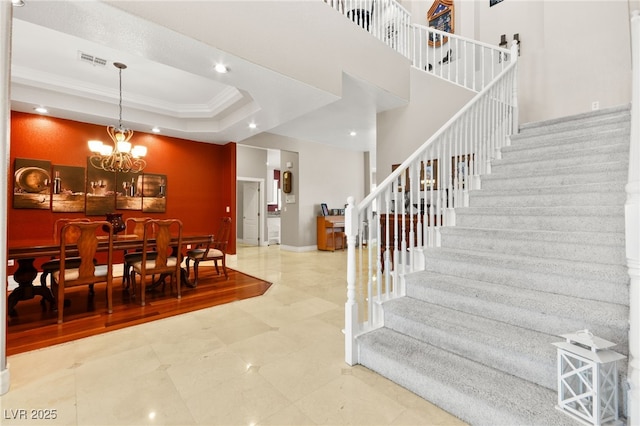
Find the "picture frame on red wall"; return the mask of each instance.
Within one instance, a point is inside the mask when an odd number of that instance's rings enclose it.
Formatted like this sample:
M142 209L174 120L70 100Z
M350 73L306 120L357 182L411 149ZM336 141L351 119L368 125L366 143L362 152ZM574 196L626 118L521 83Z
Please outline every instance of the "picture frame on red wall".
M52 196L51 208L53 212L84 212L86 208L85 185L85 168L76 166L53 165Z
M14 162L14 178L13 201L13 207L17 209L39 209L49 210L51 207L51 162L46 160L16 158Z

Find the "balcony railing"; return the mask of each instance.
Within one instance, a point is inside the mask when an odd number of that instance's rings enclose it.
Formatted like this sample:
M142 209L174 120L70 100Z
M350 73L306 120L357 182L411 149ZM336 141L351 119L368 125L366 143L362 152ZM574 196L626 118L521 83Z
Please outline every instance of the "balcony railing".
M330 6L397 52L411 60L414 67L473 91L477 92L481 90L509 65L511 61L509 50L504 49L424 26L412 24L409 12L394 0L323 0Z
M394 0L324 0L325 2L351 20L356 24L404 56L410 59L410 45L411 41L410 32L411 24L409 12Z

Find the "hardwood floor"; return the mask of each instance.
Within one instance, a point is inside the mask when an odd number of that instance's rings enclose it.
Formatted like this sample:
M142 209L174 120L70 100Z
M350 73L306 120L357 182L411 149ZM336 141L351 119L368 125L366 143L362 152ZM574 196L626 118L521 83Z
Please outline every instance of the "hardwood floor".
M200 266L200 278L196 288L182 287L182 299L177 299L167 283L164 293L161 288L146 294L146 306L141 306L134 300L130 300L127 291L123 291L120 278L114 278L114 308L112 314L107 314L104 285L96 285L95 296L88 297L88 287L75 287L66 293L72 304L64 310L64 324L57 324L57 313L49 309L43 312L40 302L40 297L18 303L16 307L18 316L8 318L7 337L7 355L12 355L155 320L264 294L271 284L262 280L228 268L229 279L225 280L224 275L216 275L214 267Z

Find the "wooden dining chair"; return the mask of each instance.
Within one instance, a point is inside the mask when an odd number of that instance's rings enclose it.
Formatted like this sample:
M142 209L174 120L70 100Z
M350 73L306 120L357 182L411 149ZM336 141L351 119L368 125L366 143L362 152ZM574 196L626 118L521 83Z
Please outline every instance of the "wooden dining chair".
M58 323L63 323L64 296L67 288L84 285L91 285L101 282L106 282L107 311L112 314L113 254L113 229L111 223L105 221L79 222L69 222L62 227L60 237L60 269L53 274L57 283L57 292L56 296L58 312ZM100 230L107 233L108 248L107 253L107 263L103 265L96 265L94 261L99 242L98 234ZM80 259L80 264L68 261L77 257Z
M60 258L52 258L51 260L44 262L41 266L42 274L41 272L40 280L41 286L46 287L47 285L47 278L51 277L50 287L55 299L57 284L54 278L53 274L60 269ZM59 244L61 230L64 225L70 222L89 222L89 218L60 218L55 221L53 229L53 241L57 244ZM80 264L80 257L67 258L67 264L69 268ZM90 294L93 294L93 286L90 286Z
M217 232L209 243L205 248L200 247L187 251L186 263L187 279L190 273L190 261L194 261L194 278L193 285L196 285L199 277L198 268L200 262L207 261L214 261L217 274L219 275L218 261L221 261L224 274L226 279L228 279L228 275L226 267L226 254L231 228L231 217L222 217L219 228Z
M160 275L165 277L170 275L172 288L175 281L176 286L177 298L181 298L181 264L182 230L183 226L181 221L177 219L168 219L164 220L150 220L144 223L143 245L140 261L132 263L131 283L132 283L134 297L140 296L140 305L145 306L146 280L148 275ZM136 282L136 275L140 275L140 286Z
M127 253L126 251L123 258L123 270L122 283L123 289L129 289L131 281L131 268L133 263L141 261L142 257L140 250L135 250L137 251ZM125 223L126 225L126 235L135 235L138 239L142 240L144 236L145 223L152 219L149 217L131 217L126 219ZM153 260L155 252L151 252L148 257Z

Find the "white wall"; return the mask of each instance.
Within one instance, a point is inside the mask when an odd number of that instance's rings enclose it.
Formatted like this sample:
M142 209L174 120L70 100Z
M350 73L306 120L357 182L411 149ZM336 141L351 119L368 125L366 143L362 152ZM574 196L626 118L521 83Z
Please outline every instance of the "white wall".
M630 103L630 74L629 5L627 1L619 0L595 1L539 1L505 0L494 7L489 7L489 1L472 2L464 1L460 2L462 8L475 8L476 24L476 38L487 43L497 44L501 34L506 34L510 43L514 33L519 33L522 44L519 68L519 94L521 123L537 121L590 111L594 101L599 102L600 109Z
M376 176L378 184L392 172L391 165L401 163L422 144L465 104L472 98L472 92L428 75L420 70L412 69L410 74L411 82L411 102L408 106L377 114L377 134L378 138L377 153L377 165Z
M326 202L330 208L343 208L349 196L353 196L358 200L364 199L365 173L364 153L268 133L262 133L244 141L252 146L281 149L281 172L287 170L286 162L291 161L294 180L293 194L296 198L295 204L285 204L283 196L283 209L281 213L281 248L314 249L317 243L316 228L316 218L320 213L320 203Z

